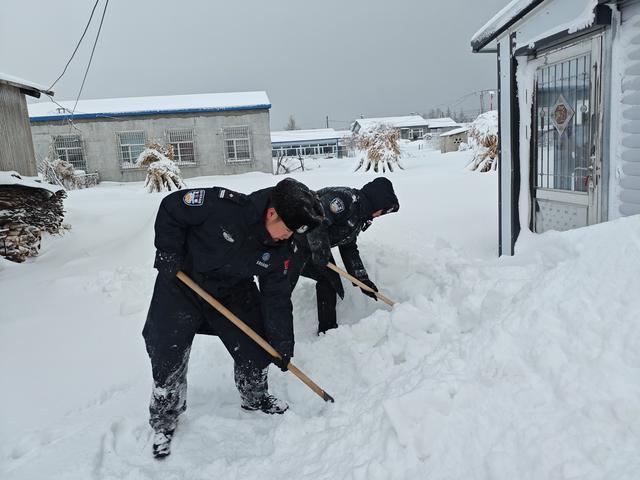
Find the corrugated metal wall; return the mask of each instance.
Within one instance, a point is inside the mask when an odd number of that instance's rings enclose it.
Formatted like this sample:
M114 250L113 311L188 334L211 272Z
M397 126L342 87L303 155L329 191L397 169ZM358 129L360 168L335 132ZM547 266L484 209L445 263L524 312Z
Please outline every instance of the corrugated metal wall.
M623 50L622 84L621 133L619 154L620 176L620 197L619 210L622 215L629 215L640 214L640 13L639 4L635 2L630 2L623 7L623 23L622 27L625 39Z
M30 176L35 176L37 172L34 150L25 98L24 94L17 88L4 84L0 84L0 171L14 170L23 175Z

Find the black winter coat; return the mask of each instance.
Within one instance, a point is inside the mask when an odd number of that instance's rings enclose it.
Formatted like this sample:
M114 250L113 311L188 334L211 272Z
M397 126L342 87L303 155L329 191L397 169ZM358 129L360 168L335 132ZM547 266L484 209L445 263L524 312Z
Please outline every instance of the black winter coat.
M181 269L198 281L203 282L201 286L215 297L231 295L257 275L260 289L264 326L268 341L280 352L293 352L294 334L289 282L287 276L291 246L290 241L273 241L264 224L264 216L269 203L271 187L246 195L220 187L212 188L183 190L172 193L162 200L155 223L155 234L156 258L154 266L160 270L168 266L173 270Z
M308 234L305 238L298 241L307 242L312 254L329 256L331 247L338 247L347 271L361 281L368 280L368 276L360 256L356 241L359 233L367 228L372 220L372 207L365 195L357 189L346 187L328 187L317 191L324 207L326 219L322 225Z

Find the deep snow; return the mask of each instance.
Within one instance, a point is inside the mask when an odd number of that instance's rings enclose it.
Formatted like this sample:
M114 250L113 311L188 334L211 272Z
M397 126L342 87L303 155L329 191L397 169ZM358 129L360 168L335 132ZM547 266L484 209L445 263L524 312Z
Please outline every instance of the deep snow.
M403 158L406 170L391 174L402 207L398 213L376 220L358 242L371 277L385 294L399 303L392 309L371 300L345 282L347 297L338 305L340 328L317 338L313 282L302 281L293 295L297 339L294 363L336 399L336 404L325 404L299 381L272 368L271 390L291 404L290 412L276 418L242 411L233 382L231 359L217 338L197 337L192 350L189 375L189 407L177 431L172 455L161 463L152 459L147 410L151 379L141 331L153 283L153 219L162 194L145 194L141 184L103 184L96 188L70 192L66 205L72 230L62 237L45 238L41 256L19 265L0 260L1 317L0 322L0 478L5 479L289 479L636 479L640 470L640 324L636 319L639 308L640 217L633 217L565 233L523 234L514 258L497 258L497 180L495 174L466 172L469 152L444 154L411 145ZM373 175L353 172L354 160L328 160L312 171L293 175L313 188L334 185L362 186ZM254 174L186 180L190 187L220 185L245 192L273 184L282 177Z

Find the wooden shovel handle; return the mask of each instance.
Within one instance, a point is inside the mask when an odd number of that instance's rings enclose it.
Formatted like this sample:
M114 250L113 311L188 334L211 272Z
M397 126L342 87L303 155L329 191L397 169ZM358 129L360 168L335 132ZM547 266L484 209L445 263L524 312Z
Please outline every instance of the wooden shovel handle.
M270 344L211 295L203 289L182 271L178 271L176 276L197 294L239 328L266 351L273 357L280 359L282 358L281 354L274 349ZM335 402L333 398L290 362L287 367L289 371L295 375L325 401Z
M359 287L367 291L374 293L376 297L380 299L388 305L392 306L396 303L390 299L379 292L377 292L370 287L359 280L345 271L341 269L334 264L330 262L326 266L345 278L355 284Z

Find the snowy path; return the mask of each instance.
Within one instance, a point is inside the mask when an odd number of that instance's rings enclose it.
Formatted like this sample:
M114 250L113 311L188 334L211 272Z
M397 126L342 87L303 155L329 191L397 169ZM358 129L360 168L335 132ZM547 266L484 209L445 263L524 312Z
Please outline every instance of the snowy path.
M420 150L404 161L408 169L392 176L401 204L400 213L378 220L361 238L361 251L372 278L398 305L392 309L368 299L350 286L338 309L341 328L317 338L313 283L303 280L294 293L297 343L294 362L337 400L326 405L295 378L273 370L270 389L288 401L292 410L277 418L241 411L233 383L230 357L216 338L198 337L192 350L189 377L189 407L176 434L172 455L161 463L151 459L147 407L150 385L148 361L140 334L152 288L152 223L160 196L143 194L137 185L104 185L97 189L72 192L67 204L72 231L66 237L45 240L42 256L21 266L0 261L0 283L3 307L0 322L0 377L8 387L0 398L0 478L5 479L208 479L212 478L405 479L635 479L640 468L640 325L635 318L639 310L640 218L631 218L574 232L524 237L517 257L496 259L495 176L472 174L461 170L468 157ZM369 176L344 173L337 163L296 176L315 188L335 184L361 186ZM256 174L191 181L190 186L219 184L247 192L274 182L271 176Z

